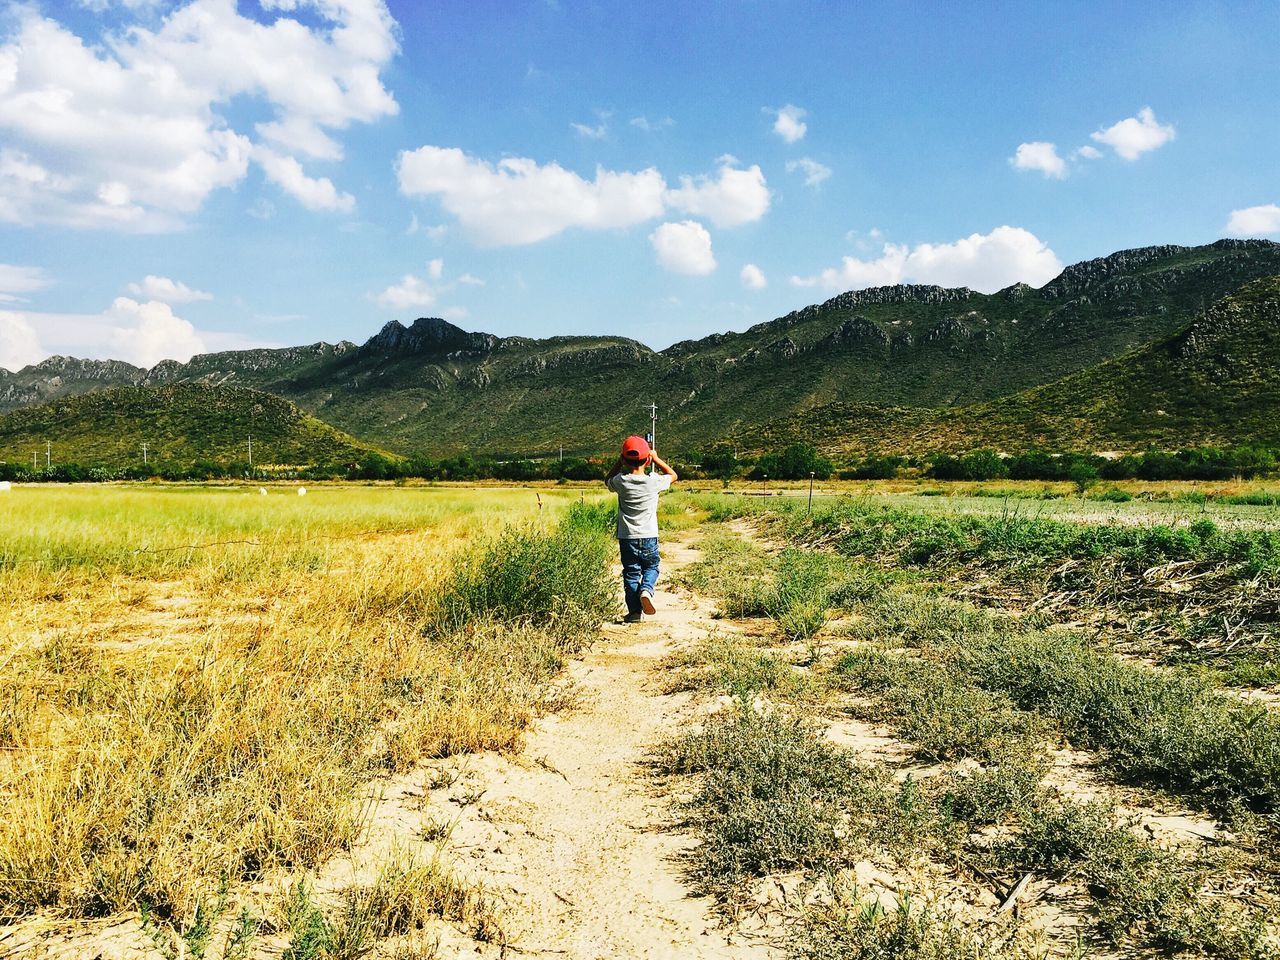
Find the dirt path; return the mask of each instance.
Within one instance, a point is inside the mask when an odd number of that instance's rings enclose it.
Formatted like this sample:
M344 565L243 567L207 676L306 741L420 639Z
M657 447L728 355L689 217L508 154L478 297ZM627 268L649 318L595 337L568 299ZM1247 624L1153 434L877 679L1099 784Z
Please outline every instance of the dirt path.
M421 833L424 819L453 821L449 845L461 871L485 886L499 903L500 926L519 955L551 955L583 960L602 958L750 958L774 956L765 946L719 924L709 899L694 897L682 880L678 857L691 841L671 830L670 799L658 796L642 764L649 749L685 726L696 712L688 694L663 694L659 663L674 650L726 625L712 618L713 605L683 591L671 592L668 575L698 557L696 551L679 543L663 544L663 581L655 598L660 614L638 625L606 625L603 639L567 670L578 700L572 709L545 717L529 732L521 755L481 754L442 764L440 773L458 778L449 786L424 790L422 774L387 786L372 815L370 845L402 845L407 833ZM441 957L495 957L503 951L448 930L442 932Z

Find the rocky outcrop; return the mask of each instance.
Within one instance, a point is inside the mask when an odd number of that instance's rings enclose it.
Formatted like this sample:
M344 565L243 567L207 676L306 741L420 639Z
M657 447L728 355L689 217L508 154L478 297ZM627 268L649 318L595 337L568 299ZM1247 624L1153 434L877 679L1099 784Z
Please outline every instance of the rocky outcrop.
M361 346L358 351L361 356L378 355L434 354L454 358L469 356L483 356L493 351L500 344L500 339L491 334L468 332L440 318L419 318L408 328L398 321L388 322L380 331Z

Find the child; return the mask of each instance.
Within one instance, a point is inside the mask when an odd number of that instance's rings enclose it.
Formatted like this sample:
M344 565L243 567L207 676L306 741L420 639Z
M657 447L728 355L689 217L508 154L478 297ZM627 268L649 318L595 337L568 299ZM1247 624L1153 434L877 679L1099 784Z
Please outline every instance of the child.
M622 562L622 575L627 613L624 620L629 623L640 622L643 613L654 615L653 595L659 572L657 509L658 495L678 479L676 472L655 453L643 437L631 436L624 441L620 457L605 479L606 487L618 494L617 534ZM656 471L646 475L645 468L651 461Z

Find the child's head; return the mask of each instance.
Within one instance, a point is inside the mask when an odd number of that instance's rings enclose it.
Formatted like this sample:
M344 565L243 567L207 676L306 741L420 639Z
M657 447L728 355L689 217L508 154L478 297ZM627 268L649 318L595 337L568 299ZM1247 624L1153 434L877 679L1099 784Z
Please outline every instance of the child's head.
M649 445L645 438L637 435L627 437L622 446L621 457L624 468L633 472L644 468L650 460L651 452Z

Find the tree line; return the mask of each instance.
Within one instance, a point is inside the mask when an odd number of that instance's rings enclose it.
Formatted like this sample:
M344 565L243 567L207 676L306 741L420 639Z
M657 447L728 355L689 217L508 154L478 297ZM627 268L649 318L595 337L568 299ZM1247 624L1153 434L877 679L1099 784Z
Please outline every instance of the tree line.
M936 453L919 456L873 455L837 463L810 445L798 443L753 457L740 457L731 446L676 454L671 460L681 475L693 479L736 480L866 480L924 477L942 481L1036 480L1074 482L1081 490L1100 480L1220 480L1266 476L1277 472L1277 451L1256 445L1226 448L1198 447L1172 451L1154 449L1110 458L1086 452L1032 450L1008 456L987 447L962 454ZM436 459L417 454L397 459L374 452L349 463L300 467L251 467L246 463L201 461L179 465L150 464L116 468L65 463L35 469L19 463L0 463L0 480L19 482L93 482L149 480L186 481L242 478L369 481L415 479L434 481L586 481L602 479L611 461L605 458L507 459L461 455Z

